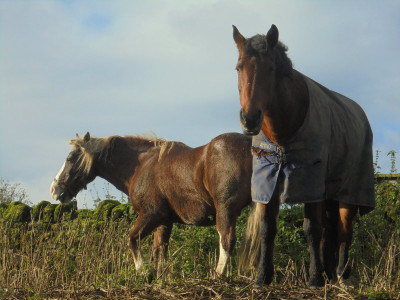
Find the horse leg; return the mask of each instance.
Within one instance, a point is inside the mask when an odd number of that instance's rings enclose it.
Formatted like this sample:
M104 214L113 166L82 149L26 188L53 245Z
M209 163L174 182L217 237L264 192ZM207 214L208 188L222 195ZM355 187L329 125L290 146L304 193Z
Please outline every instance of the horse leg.
M168 224L161 225L157 227L154 233L153 253L154 263L155 268L157 272L157 277L160 277L162 273L162 266L165 260L166 255L168 248L168 242L171 235L172 227L172 223L168 223Z
M306 203L304 206L304 222L303 226L304 232L308 242L310 249L310 267L309 272L310 278L308 283L310 287L311 286L319 287L324 285L323 271L323 267L320 253L320 249L322 236L322 214L325 213L323 201L319 203Z
M272 282L274 273L273 256L274 245L275 237L277 233L277 219L279 211L279 197L276 192L268 204L262 204L258 203L261 215L260 231L261 243L261 248L260 259L258 267L258 275L256 281L256 285L269 284Z
M140 239L145 237L156 227L155 220L151 215L144 215L143 213L139 213L139 215L137 219L134 227L130 233L128 239L128 245L131 250L135 266L138 273L142 269L143 265L143 260L142 255L140 249Z
M217 230L219 234L220 238L219 249L219 258L216 270L217 275L225 275L229 258L233 251L236 241L236 230L235 226L236 222L236 218L229 215L225 210L221 209L217 214L216 219Z
M353 205L349 205L344 203L339 203L339 210L338 233L338 253L339 259L337 273L339 277L343 277L345 279L349 277L351 269L347 264L348 262L348 254L350 246L352 241L353 229L352 222L357 212L357 207Z
M339 216L339 211L338 202L333 200L328 200L325 205L326 209L326 212L324 224L324 228L322 238L322 246L321 244L322 252L322 261L325 272L327 276L330 281L336 281L337 277L336 273L337 261L337 227Z

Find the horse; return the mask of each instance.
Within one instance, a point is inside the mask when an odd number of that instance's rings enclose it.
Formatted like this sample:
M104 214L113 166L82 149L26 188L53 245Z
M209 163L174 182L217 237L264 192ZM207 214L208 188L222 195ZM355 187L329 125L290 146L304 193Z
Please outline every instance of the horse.
M367 118L361 107L354 101L321 85L294 69L287 53L288 48L280 41L278 28L273 24L266 35L256 35L247 39L233 25L233 37L239 53L236 69L238 73L238 85L241 107L239 117L244 133L252 136L253 168L251 193L256 205L248 220L248 226L239 259L239 266L252 266L257 270L256 285L269 285L274 276L273 254L274 240L277 233L277 219L280 202L291 204L304 203L304 220L303 227L310 251L310 260L308 285L312 287L322 287L325 283L323 272L329 281L334 282L349 277L348 254L352 239L352 222L358 211L362 215L372 210L375 205L372 148L373 135Z
M201 226L215 225L220 236L219 247L219 258L216 270L217 276L226 274L228 261L236 242L236 220L243 208L251 203L250 187L252 162L251 151L251 138L238 133L228 133L217 136L204 146L192 148L180 142L171 142L160 139L137 136L112 136L104 138L91 137L88 131L83 137L69 140L73 148L51 185L50 190L53 198L64 203L69 201L98 176L102 177L128 196L134 209L138 214L135 224L129 235L128 245L132 253L136 269L139 273L143 266L143 262L139 241L154 231L153 253L155 273L160 276L167 251L168 242L171 234L173 223L191 224Z

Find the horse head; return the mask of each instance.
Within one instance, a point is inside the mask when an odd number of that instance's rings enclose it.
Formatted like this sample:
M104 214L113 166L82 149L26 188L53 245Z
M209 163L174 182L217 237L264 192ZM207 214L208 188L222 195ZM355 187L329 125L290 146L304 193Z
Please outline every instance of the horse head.
M87 132L83 138L79 138L77 134L77 139L72 139L69 143L75 146L66 159L62 167L51 184L50 191L53 199L61 201L63 203L68 202L74 198L82 189L86 189L86 185L90 182L94 180L95 177L93 165L93 157L89 155L85 149L85 145L89 144L91 139L89 132Z
M263 126L264 115L268 115L272 106L278 106L275 91L276 87L280 77L291 71L291 63L284 52L288 49L282 43L278 42L279 33L276 26L273 24L266 35L256 35L247 39L243 36L235 26L233 26L233 37L239 52L239 56L236 68L238 72L238 85L241 105L240 116L240 120L244 133L248 135L257 135Z

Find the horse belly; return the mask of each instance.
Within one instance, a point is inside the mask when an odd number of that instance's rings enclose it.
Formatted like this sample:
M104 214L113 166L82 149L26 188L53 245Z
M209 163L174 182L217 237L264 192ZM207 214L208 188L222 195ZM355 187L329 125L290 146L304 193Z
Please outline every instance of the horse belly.
M210 225L215 224L215 208L213 204L211 199L206 197L201 197L198 192L193 193L193 192L188 193L184 193L175 194L175 197L170 198L169 202L176 215L180 218L182 222L186 224L199 225Z

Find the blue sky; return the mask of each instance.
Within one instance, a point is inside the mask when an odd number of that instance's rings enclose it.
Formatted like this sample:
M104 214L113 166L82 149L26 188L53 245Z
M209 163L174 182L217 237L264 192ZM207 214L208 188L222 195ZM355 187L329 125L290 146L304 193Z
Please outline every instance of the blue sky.
M43 200L51 200L48 187L71 149L67 142L77 133L82 134L89 130L93 136L126 135L154 133L169 140L179 140L191 146L200 146L219 134L232 131L241 132L238 116L240 108L235 67L237 58L237 50L232 38L232 23L247 37L260 33L265 34L273 22L279 27L281 40L289 47L289 55L296 69L324 85L357 101L367 113L374 133L374 149L381 149L380 162L383 172L390 172L390 159L385 154L391 150L400 151L400 1L145 1L38 1L0 0L0 137L2 141L0 149L0 176L12 182L20 182L27 191L33 204ZM95 188L88 186L93 192L82 192L78 197L79 204L91 206ZM95 179L95 187L101 193L104 189L104 181ZM110 188L110 192L120 198L120 193Z

